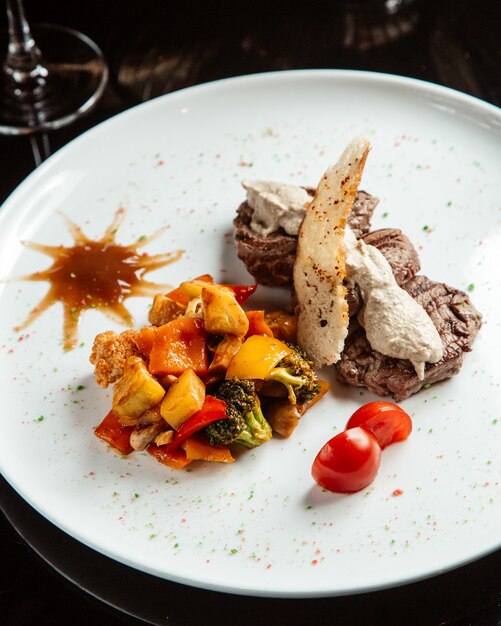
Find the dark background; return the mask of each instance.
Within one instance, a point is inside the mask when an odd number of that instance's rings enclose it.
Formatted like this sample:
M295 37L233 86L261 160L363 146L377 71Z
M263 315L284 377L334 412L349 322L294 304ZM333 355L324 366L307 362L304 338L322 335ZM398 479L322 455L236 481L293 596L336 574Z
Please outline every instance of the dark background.
M499 106L501 102L501 2L497 0L422 0L393 20L394 25L411 24L409 34L377 44L376 30L387 22L375 12L359 9L356 2L309 0L298 3L271 0L248 2L173 0L77 0L68 2L25 0L28 20L61 23L86 33L101 46L110 65L111 81L98 107L84 119L49 135L53 151L95 124L146 99L196 83L236 75L273 70L305 68L344 68L380 71L424 79L464 91ZM340 624L445 624L485 626L501 626L501 552L495 553L473 564L435 578L398 589L345 598L305 601L247 599L186 588L142 575L101 557L62 534L21 501L4 481L0 481L0 506L11 522L1 516L0 623L10 626L26 625L107 624L140 623L94 599L85 590L153 623L183 624L307 624L314 622ZM0 137L0 203L35 166L28 139ZM346 44L347 19L356 26L354 40ZM0 36L5 36L6 20L0 16ZM35 549L53 564L50 568ZM60 569L66 578L53 570Z

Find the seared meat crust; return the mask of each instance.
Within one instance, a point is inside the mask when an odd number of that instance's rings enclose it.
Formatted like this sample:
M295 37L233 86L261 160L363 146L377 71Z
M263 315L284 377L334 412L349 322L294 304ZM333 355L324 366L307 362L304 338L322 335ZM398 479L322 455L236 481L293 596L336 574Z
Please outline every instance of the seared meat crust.
M451 377L459 372L466 352L471 351L473 342L482 322L482 317L472 304L468 296L463 292L445 284L433 281L425 276L417 275L402 286L426 311L432 320L440 335L444 348L443 358L435 364L426 364L424 380L420 381L410 361L388 357L372 349L366 337L365 332L355 317L351 319L349 331L341 357L335 367L338 379L351 385L365 387L379 395L393 394L395 400L401 401L420 390L424 385L431 384Z

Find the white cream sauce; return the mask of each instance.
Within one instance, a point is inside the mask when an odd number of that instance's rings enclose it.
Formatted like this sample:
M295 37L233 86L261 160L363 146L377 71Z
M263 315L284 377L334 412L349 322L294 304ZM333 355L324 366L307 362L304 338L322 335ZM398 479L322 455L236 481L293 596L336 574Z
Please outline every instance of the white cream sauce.
M390 357L410 360L413 365L420 380L424 378L425 362L436 363L443 357L443 347L440 336L428 314L409 294L396 283L390 264L379 250L373 246L365 244L364 240L357 240L350 228L346 226L345 235L346 263L347 276L359 285L364 303L362 310L358 314L359 321L365 329L367 338L372 347L383 354Z
M305 212L305 206L311 202L311 197L302 187L269 181L253 180L244 180L241 185L247 190L247 202L254 211L251 222L251 227L253 231L264 236L283 228L288 235L297 235Z

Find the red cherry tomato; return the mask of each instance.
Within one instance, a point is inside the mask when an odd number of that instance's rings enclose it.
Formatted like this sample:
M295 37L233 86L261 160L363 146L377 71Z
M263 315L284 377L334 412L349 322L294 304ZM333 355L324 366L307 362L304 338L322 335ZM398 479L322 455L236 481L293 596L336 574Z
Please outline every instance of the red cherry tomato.
M368 431L361 428L352 428L337 435L323 446L316 457L312 467L312 475L315 481L322 487L330 491L345 493L359 491L371 483L376 476L380 465L381 455L381 448L376 438Z
M359 408L351 417L346 426L347 429L361 427L371 432L377 439L382 449L392 443L407 439L412 430L412 422L410 416L402 409L397 405L388 402L376 401L367 404Z

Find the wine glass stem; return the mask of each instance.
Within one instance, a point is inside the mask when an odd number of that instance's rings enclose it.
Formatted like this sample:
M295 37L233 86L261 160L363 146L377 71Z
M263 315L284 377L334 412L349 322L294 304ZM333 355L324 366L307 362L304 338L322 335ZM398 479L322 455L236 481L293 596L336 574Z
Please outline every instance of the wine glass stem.
M6 60L3 67L4 77L7 82L7 89L17 98L25 102L30 102L34 103L42 99L45 93L48 72L42 63L42 55L32 36L30 27L26 19L22 0L6 0L9 36L8 50Z

